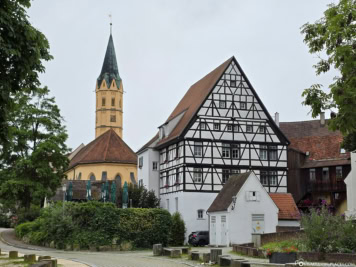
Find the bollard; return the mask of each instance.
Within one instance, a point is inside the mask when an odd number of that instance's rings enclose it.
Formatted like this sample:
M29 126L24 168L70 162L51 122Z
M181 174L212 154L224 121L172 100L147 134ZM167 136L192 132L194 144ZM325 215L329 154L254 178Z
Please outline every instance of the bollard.
M10 259L14 259L18 258L18 251L10 251L9 253L9 257Z
M208 251L207 253L203 253L202 255L202 259L203 263L209 263L210 259L210 254Z
M192 251L191 254L191 260L194 260L199 261L199 252L197 251Z
M170 255L171 258L180 258L181 256L181 250L179 249L172 249Z
M218 261L218 256L221 255L222 255L222 249L211 249L210 252L210 261L217 263Z
M247 263L249 262L243 259L233 259L231 263L231 267L240 267L244 266L241 264L245 263Z
M162 244L154 244L153 247L153 255L156 256L161 256L163 251Z
M36 260L36 255L34 254L30 254L28 255L24 255L24 261L27 262L35 262Z
M46 262L50 262L51 263L51 267L57 267L57 259L45 259L41 261Z
M38 262L39 262L45 259L51 259L51 256L39 256L38 258Z

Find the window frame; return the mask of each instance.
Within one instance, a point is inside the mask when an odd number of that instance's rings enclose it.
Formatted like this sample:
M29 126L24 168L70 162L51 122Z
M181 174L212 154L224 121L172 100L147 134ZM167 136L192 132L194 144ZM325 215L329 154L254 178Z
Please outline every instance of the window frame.
M268 146L266 145L260 145L259 150L259 156L260 160L268 160Z
M205 219L204 216L204 209L198 209L197 212L197 219Z
M222 184L225 184L228 180L231 174L231 173L230 169L222 169L222 178L221 180Z
M213 129L216 131L220 131L220 123L214 123L213 125Z
M234 159L239 159L241 157L240 152L240 145L238 144L231 144L231 158ZM234 152L238 153L237 154L237 156L234 156Z
M116 115L110 115L110 122L116 122Z
M247 102L243 101L241 101L240 104L240 109L242 110L246 110L247 108Z
M269 186L278 186L278 172L276 171L269 171Z
M337 180L342 180L343 176L343 170L342 166L336 166L335 169L335 176Z
M194 157L203 157L203 142L199 142L201 141L197 142L197 141L195 142L194 143Z
M203 168L194 168L193 171L193 179L194 183L202 183L203 179Z
M225 109L226 107L226 100L219 100L219 108L221 108Z
M236 80L230 80L230 87L232 87L236 88L237 83Z
M157 161L153 161L152 164L152 171L158 171L158 162Z
M139 168L141 169L143 166L143 156L139 157Z
M102 97L102 106L106 106L106 97Z
M249 124L247 124L246 127L246 133L253 133L253 125Z
M231 144L229 143L222 143L222 158L231 158Z

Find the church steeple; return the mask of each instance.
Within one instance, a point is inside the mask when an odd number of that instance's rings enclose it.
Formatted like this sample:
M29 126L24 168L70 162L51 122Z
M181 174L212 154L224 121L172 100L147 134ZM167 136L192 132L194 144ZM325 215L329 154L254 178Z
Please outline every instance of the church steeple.
M120 83L121 79L119 74L114 45L112 34L110 34L109 40L101 72L97 80L98 86L99 88L101 85L103 80L105 79L106 83L110 84L114 78L117 85L121 84Z
M110 35L105 56L100 75L97 80L96 91L96 116L95 133L97 137L106 132L107 130L112 129L122 138L123 124L123 87L121 78L119 74L113 39L110 28Z

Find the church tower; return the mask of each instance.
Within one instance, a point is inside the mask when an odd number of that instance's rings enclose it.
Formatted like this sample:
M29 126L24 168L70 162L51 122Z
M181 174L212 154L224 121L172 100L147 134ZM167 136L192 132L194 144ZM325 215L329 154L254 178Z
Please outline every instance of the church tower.
M101 72L97 80L96 89L96 113L95 136L96 138L112 128L122 139L123 137L123 88L122 81L119 75L115 51L112 35L111 32Z

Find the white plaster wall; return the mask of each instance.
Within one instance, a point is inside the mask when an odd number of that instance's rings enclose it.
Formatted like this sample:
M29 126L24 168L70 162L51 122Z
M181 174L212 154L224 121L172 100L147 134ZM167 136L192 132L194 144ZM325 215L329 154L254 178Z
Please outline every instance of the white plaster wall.
M217 193L210 193L188 192L177 192L173 193L165 194L161 195L161 207L167 209L167 199L169 199L169 211L172 215L176 211L175 202L175 198L178 198L178 210L181 214L186 226L186 242L187 238L191 232L199 230L204 230L208 231L209 227L208 225L209 223L208 216L206 212L217 195ZM198 219L198 210L203 208L204 212L204 219Z
M262 186L257 179L257 177L252 174L249 178L245 183L238 194L236 202L235 209L231 211L231 205L229 208L230 212L229 219L229 230L230 242L233 244L238 244L250 242L252 241L252 214L264 214L264 220L265 228L264 233L271 233L276 232L276 227L278 224L278 209L266 191ZM246 201L245 192L247 191L256 191L260 192L260 201Z
M351 170L345 180L344 180L346 184L347 188L347 210L345 213L347 217L355 217L356 219L356 194L355 196L356 188L356 152L350 153L351 155Z
M159 197L159 152L150 148L149 148L138 154L138 163L140 157L143 157L143 164L142 168L139 168L139 163L137 164L138 176L138 180L142 179L143 181L144 186L149 190L154 190L156 194L157 197ZM153 162L156 161L158 166L157 167L157 171L153 171Z
M278 222L278 226L285 227L300 227L300 221L298 220L279 220Z

